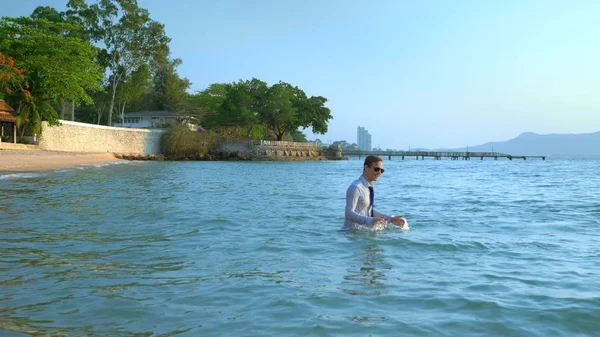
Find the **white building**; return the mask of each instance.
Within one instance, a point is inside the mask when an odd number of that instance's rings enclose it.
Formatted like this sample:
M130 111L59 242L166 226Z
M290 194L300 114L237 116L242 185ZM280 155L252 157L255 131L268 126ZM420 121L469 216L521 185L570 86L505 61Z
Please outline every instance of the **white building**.
M367 151L371 151L372 147L371 142L371 135L364 127L358 126L357 131L357 144L359 149L362 150Z
M114 123L114 127L139 128L164 128L170 125L178 122L183 124L194 125L191 123L198 122L192 117L183 117L171 111L144 111L142 112L138 112L124 113L123 123Z

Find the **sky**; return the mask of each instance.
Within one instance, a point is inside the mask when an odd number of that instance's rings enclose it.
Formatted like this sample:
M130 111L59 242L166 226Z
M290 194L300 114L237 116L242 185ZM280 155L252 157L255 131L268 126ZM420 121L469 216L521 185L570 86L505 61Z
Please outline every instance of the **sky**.
M600 130L600 0L503 0L499 1L427 0L419 1L387 0L361 1L353 0L138 0L140 6L149 10L152 18L164 24L171 43L172 57L183 59L178 73L192 82L190 93L206 89L211 83L245 80L255 77L271 84L283 81L299 87L309 95L326 97L333 116L326 135L315 135L305 130L309 140L357 142L357 126L365 127L372 136L372 147L402 150L413 148L458 148L514 138L524 132L549 133L588 133ZM19 0L0 0L0 16L30 15L37 6L49 6L63 11L68 0Z

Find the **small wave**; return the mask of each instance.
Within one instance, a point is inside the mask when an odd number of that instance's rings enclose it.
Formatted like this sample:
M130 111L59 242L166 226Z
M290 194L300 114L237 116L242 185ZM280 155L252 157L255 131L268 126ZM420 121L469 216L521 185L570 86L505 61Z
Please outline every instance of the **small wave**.
M137 162L125 161L119 161L115 162L111 162L95 164L83 165L79 165L69 168L62 169L57 172L63 172L73 170L83 170L93 168L100 168L109 166L124 165L135 165L136 163Z
M388 231L397 232L401 232L410 231L411 228L409 227L408 222L405 227L401 228L397 226L392 224L388 224L387 227L380 226L370 227L359 225L358 224L355 228L349 229L343 229L340 231L344 232L348 232L350 233L357 232L365 232L382 233Z
M13 179L17 179L26 178L24 179L45 177L52 173L60 173L69 172L75 170L83 170L93 168L99 168L108 166L121 165L134 165L137 163L126 161L120 161L116 162L112 162L99 164L89 165L80 165L68 168L64 168L53 170L41 172L30 172L8 173L0 173L0 180Z
M206 220L203 222L210 223L232 223L229 219L225 218L215 218L213 219Z
M114 162L110 162L92 165L87 166L90 167L104 167L108 166L125 165L138 165L143 163L143 161L116 161ZM85 168L85 166L81 167L77 167L80 168Z
M485 244L480 242L458 243L455 242L451 243L436 243L412 241L409 245L413 247L418 247L429 248L435 251L437 250L442 251L455 251L478 250L489 250L489 247Z
M45 176L49 175L47 174L49 173L31 172L27 172L23 173L14 173L0 174L0 180L10 179L31 178L37 178Z

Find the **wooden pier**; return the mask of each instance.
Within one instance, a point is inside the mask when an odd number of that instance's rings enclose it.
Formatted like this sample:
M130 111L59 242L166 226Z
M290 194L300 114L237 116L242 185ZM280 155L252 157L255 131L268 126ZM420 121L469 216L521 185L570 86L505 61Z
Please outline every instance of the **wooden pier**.
M392 157L401 157L402 161L406 157L424 160L426 158L433 158L436 160L440 160L443 158L448 158L452 160L470 160L473 158L482 160L485 158L492 158L495 160L501 158L510 160L517 159L527 160L528 158L545 160L547 156L541 155L536 156L514 155L496 152L447 152L425 151L372 151L352 150L350 151L342 151L344 156L357 156L361 159L361 156L376 155L382 157L387 156L390 161Z

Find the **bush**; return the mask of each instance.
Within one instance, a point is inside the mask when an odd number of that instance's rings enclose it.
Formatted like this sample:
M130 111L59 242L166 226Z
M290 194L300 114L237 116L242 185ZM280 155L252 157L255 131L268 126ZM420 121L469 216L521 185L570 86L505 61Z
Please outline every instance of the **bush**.
M174 160L180 160L184 159L193 160L202 160L207 158L209 151L217 145L221 140L221 136L208 132L199 132L190 130L188 126L182 125L173 125L162 135L160 145L161 152L167 159Z

